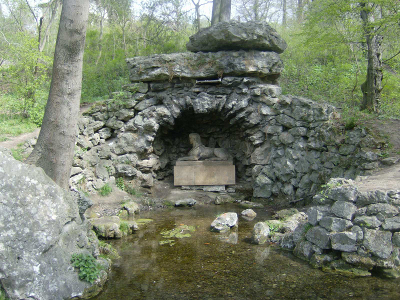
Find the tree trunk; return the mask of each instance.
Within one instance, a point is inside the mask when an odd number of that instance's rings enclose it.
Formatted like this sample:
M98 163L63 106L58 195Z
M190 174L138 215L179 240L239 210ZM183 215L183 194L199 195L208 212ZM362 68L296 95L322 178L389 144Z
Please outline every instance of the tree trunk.
M97 66L101 58L102 54L103 35L103 25L104 17L103 13L101 13L99 25L100 25L100 29L98 45L99 51L95 64Z
M300 25L303 21L303 8L304 10L303 0L298 0L297 3L297 9L296 13L297 21Z
M367 109L374 112L379 112L380 101L381 97L382 85L382 80L383 78L382 67L381 50L382 36L367 36L367 47L368 63L366 81L361 85L361 89L363 94L363 99L361 105L361 110Z
M366 81L360 86L363 94L363 99L361 105L361 110L367 109L374 112L379 112L379 108L381 96L383 75L382 70L381 45L383 37L375 33L375 29L371 25L372 12L368 4L364 3L360 3L361 11L360 16L362 20L367 47L367 56L368 64Z
M287 23L287 0L282 0L282 23L283 27L286 27Z
M212 16L211 25L214 25L219 22L227 22L230 20L231 12L231 0L213 0Z
M64 188L68 188L71 168L73 159L75 143L77 122L78 118L81 92L82 74L82 67L86 30L89 8L89 0L63 0L63 4L54 58L51 86L41 129L37 143L34 150L28 158L27 162L43 168L47 175L53 179L57 184Z

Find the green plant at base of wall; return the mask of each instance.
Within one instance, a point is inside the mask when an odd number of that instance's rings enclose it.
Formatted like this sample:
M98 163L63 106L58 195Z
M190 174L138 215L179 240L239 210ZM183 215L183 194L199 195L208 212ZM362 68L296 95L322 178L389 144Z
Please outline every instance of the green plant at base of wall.
M107 196L111 194L112 190L111 186L107 183L99 189L99 192L101 196Z
M6 294L6 293L0 284L0 300L9 300L9 299Z
M100 275L101 267L96 261L96 259L90 254L84 254L80 253L82 254L73 254L71 258L71 262L74 267L79 269L79 273L78 273L80 281L81 280L86 281L92 284L99 276Z
M125 190L125 186L124 179L121 177L120 177L116 179L116 184L117 188L118 188L123 191Z
M124 232L128 233L129 231L129 224L126 222L122 221L120 224L120 228L119 229L123 232Z

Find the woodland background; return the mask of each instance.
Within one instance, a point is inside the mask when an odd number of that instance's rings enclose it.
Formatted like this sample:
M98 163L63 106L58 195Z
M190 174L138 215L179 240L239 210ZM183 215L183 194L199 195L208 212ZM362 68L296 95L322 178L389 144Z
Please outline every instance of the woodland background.
M344 123L356 125L373 118L400 118L400 1L396 0L313 0L232 0L232 19L243 22L253 20L269 22L288 43L288 48L281 56L286 67L279 81L284 93L303 96L319 102L327 102L341 109ZM81 104L123 96L122 86L129 83L125 58L160 53L185 52L189 37L201 28L210 26L212 1L201 0L92 0L91 4L84 56ZM0 0L0 139L7 139L3 136L20 134L41 125L50 85L53 58L61 9L61 0ZM382 66L383 78L379 114L359 109L362 98L361 85L365 80L367 72L367 50L365 33L367 29L382 37ZM361 7L368 7L371 16L366 24L361 17Z

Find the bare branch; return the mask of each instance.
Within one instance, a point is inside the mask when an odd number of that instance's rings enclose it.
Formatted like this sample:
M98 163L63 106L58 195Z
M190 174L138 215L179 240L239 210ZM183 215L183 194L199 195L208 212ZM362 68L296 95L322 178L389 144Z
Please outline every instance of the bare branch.
M26 4L28 7L30 11L34 18L37 25L38 27L39 25L38 19L37 17L29 3L28 0L25 0Z
M395 57L400 54L400 51L397 52L397 53L388 59L387 59L382 62L385 63L390 60L394 58Z

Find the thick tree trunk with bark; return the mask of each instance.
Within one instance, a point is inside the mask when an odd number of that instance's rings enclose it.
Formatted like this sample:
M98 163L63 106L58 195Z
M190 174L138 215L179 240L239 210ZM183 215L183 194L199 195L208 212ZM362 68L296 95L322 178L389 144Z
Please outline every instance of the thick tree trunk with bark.
M82 68L85 39L89 8L89 0L63 0L63 4L58 35L54 57L52 78L49 96L42 125L38 140L34 150L28 158L27 162L43 168L47 175L53 179L57 184L64 188L68 188L70 174L73 158L75 144L77 120L78 120L81 91L82 75Z
M213 25L219 22L227 22L230 20L231 12L231 0L213 0L212 16L211 25Z
M367 109L374 112L379 112L379 108L381 96L383 75L382 70L382 63L381 46L383 37L375 33L375 28L370 26L371 11L367 3L359 3L362 9L360 15L363 22L364 30L364 34L366 39L367 49L367 56L368 64L366 81L360 86L363 94L363 99L361 105L361 110Z

